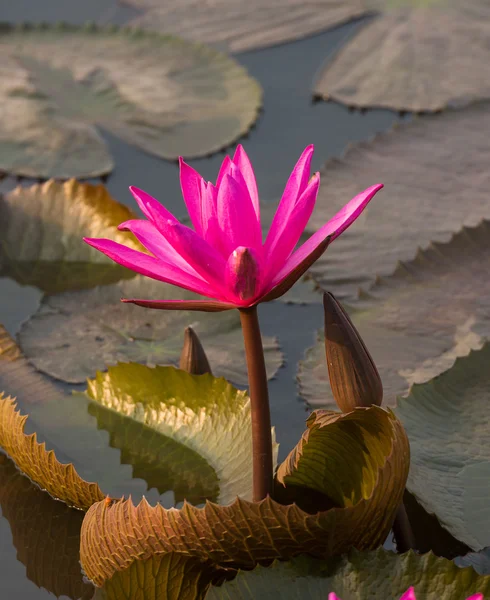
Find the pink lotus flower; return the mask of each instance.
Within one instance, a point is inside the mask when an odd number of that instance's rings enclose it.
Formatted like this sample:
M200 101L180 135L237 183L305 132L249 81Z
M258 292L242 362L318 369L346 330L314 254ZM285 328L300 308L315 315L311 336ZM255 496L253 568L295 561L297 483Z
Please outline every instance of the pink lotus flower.
M310 166L314 146L308 146L302 154L290 176L265 242L262 241L259 199L255 177L250 161L241 144L232 159L225 157L215 185L206 181L180 158L180 178L183 195L194 230L182 224L154 198L136 187L129 188L147 220L131 220L121 224L118 229L131 231L149 253L140 252L110 240L85 238L86 242L120 264L143 275L193 291L213 300L123 300L152 308L219 311L235 308L244 308L277 298L290 288L325 250L328 245L353 223L382 185L374 185L354 198L299 248L294 249L313 211L321 178L316 172L310 180Z
M414 588L410 587L401 597L400 600L417 600L415 594ZM467 600L484 600L483 594L477 593L467 598ZM333 592L328 595L328 600L342 600Z

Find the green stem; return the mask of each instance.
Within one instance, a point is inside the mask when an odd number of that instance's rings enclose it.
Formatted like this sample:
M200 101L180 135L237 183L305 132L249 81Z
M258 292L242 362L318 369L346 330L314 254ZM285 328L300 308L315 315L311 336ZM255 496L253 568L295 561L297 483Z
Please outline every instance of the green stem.
M256 503L271 494L272 488L273 472L271 425L266 368L256 306L249 308L239 309L244 340L248 372L249 387L251 402L252 432L253 454L253 499Z

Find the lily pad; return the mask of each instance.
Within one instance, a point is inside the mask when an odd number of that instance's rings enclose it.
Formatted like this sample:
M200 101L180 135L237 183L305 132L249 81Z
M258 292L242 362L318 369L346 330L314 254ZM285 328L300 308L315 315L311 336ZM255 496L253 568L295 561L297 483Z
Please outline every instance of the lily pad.
M9 522L12 533L13 543L17 551L17 559L25 565L27 577L37 586L44 588L57 597L66 596L73 600L89 600L94 594L93 586L83 581L79 560L80 531L84 513L68 507L64 504L56 501L19 473L13 462L4 455L0 455L0 505L3 517Z
M327 253L309 269L316 282L325 290L331 291L339 298L354 297L359 286L371 285L376 275L386 276L392 273L398 260L411 260L419 247L425 247L431 242L445 242L463 226L474 226L490 215L490 173L488 166L490 159L490 140L486 133L490 126L490 103L473 106L463 111L448 111L442 114L415 119L410 123L397 126L393 131L376 136L373 141L357 144L351 147L342 159L329 161L322 173L322 180L328 184L321 186L315 209L308 226L311 231L319 229L345 202L374 181L382 181L386 188L379 193L355 224L334 242L334 251Z
M20 415L13 400L0 392L0 445L15 462L18 468L28 477L43 488L52 496L63 501L70 506L86 510L95 502L105 498L97 484L87 482L81 478L71 464L61 464L57 459L53 451L47 451L44 444L38 444L36 433L28 435L24 434L24 428L27 417Z
M428 383L414 386L408 397L398 399L397 414L402 421L410 438L412 451L410 472L407 487L428 512L436 515L441 524L455 537L465 543L473 550L479 550L490 545L490 508L488 501L490 490L490 431L488 427L488 396L490 388L490 344L486 344L481 350L471 352L469 356L458 359L451 369Z
M380 16L370 21L340 49L323 69L315 84L315 93L326 99L332 99L355 107L380 107L413 111L436 111L451 106L464 106L476 100L490 98L490 51L486 42L490 34L490 10L488 4L481 0L380 0L365 0L364 7L381 12Z
M104 365L113 365L119 362L139 362L146 365L178 365L186 327L191 326L198 335L206 352L213 374L243 386L248 384L246 361L238 310L217 314L177 311L144 310L140 307L120 303L121 297L166 298L193 298L195 294L139 276L131 280L82 292L68 293L45 298L39 311L23 326L19 335L20 344L24 353L37 369L59 379L72 383L82 383ZM264 336L263 340L268 377L272 379L283 363L283 357L276 338Z
M214 572L198 561L172 552L152 558L146 561L136 561L125 571L115 573L111 579L106 582L103 588L97 590L93 600L162 600L204 600Z
M141 251L141 247L129 233L117 231L117 227L122 221L136 217L130 209L114 200L103 185L93 185L72 180L63 183L51 180L41 185L37 184L27 187L18 187L10 192L0 196L0 275L11 277L21 284L35 286L47 293L53 294L72 289L81 289L133 277L134 273L118 265L83 242L82 237L88 235L107 237Z
M379 371L384 386L384 404L393 406L397 395L405 395L414 383L424 383L451 367L457 357L467 355L471 349L481 348L485 340L490 337L490 281L488 277L488 266L490 262L490 221L483 221L478 227L464 228L446 244L435 243L417 254L416 258L406 263L400 263L393 275L385 279L381 279L348 308L352 320L364 341ZM301 396L312 406L330 407L335 405L328 381L323 334L319 334L317 344L306 352L305 359L299 364L298 377Z
M154 556L171 552L227 568L251 568L259 562L268 562L275 558L287 559L303 552L319 557L326 557L344 552L352 546L362 549L374 549L383 542L391 526L395 511L402 498L408 466L408 442L401 424L392 413L378 407L369 407L346 415L326 413L316 415L308 424L310 434L303 437L295 453L304 453L303 462L313 453L305 450L309 442L317 448L323 444L333 457L345 453L345 446L350 450L352 464L358 464L367 456L371 457L362 470L355 468L345 469L346 463L332 460L328 469L321 469L320 491L339 505L331 510L307 513L296 504L282 505L269 497L255 504L238 497L231 505L222 506L209 502L201 509L185 503L182 509L167 510L159 504L152 508L145 499L136 507L132 501L99 502L90 509L83 522L81 540L81 562L87 576L99 587L119 571L123 571L138 559L144 561ZM281 470L294 478L294 457L289 457ZM294 480L290 488L300 489ZM399 480L392 477L394 472L399 473ZM366 441L365 447L361 442L363 433ZM308 488L303 488L303 494L308 494Z
M366 13L363 0L254 0L245 3L238 0L218 0L204 5L200 0L179 0L169 3L164 0L122 0L123 3L140 10L142 14L133 20L133 25L170 34L179 35L186 39L215 45L232 52L240 52L274 45L305 37L345 23Z
M258 567L249 572L241 571L235 579L209 591L206 600L266 600L274 596L286 600L325 600L331 591L344 600L369 600L376 598L387 600L397 600L409 587L414 586L417 597L424 600L465 600L471 594L477 592L490 593L490 577L480 576L472 568L460 569L448 560L430 554L418 555L410 552L400 556L380 549L375 552L367 553L351 552L349 556L321 561L301 557L289 562L276 562L270 567Z
M217 497L221 504L231 503L237 496L247 499L252 498L252 441L250 400L246 392L237 390L223 379L218 379L209 374L193 375L171 367L150 368L139 364L120 364L88 381L88 395L95 403L91 412L97 416L99 426L110 431L112 444L123 449L122 460L127 460L124 455L131 453L138 455L145 468L152 463L160 474L158 488L165 486L174 491L177 502L184 499L196 505ZM277 460L278 447L273 434L274 467ZM143 441L147 449L147 456L138 449Z
M471 566L475 571L481 575L490 575L490 548L487 548L479 552L475 552L469 553L464 556L459 557L454 561L458 566L463 567Z
M261 87L232 59L207 47L172 37L113 27L101 28L94 26L4 26L0 29L0 53L2 60L0 71L0 170L24 176L49 178L92 177L110 172L114 165L107 146L97 131L98 126L149 153L166 159L175 159L180 155L191 157L207 155L228 145L247 132L256 119L261 103Z

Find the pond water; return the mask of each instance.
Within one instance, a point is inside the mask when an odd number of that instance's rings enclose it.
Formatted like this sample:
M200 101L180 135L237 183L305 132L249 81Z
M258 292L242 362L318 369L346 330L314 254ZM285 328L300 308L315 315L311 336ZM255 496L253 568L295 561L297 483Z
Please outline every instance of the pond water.
M308 39L269 49L241 54L237 58L262 85L264 92L264 109L256 126L242 142L254 162L261 197L264 202L277 202L290 171L301 151L307 144L314 143L316 147L313 167L318 168L331 156L340 156L350 142L366 139L378 132L389 129L398 116L388 111L352 112L336 104L312 103L311 92L313 77L324 59L359 25L355 23ZM272 420L281 444L280 458L284 458L304 430L305 406L298 398L295 381L296 365L305 350L315 340L315 331L323 325L322 305L294 306L275 303L260 307L261 322L264 334L278 336L287 362L270 385ZM163 201L167 207L178 214L183 214L184 210L179 186L177 165L147 155L103 132L117 166L107 182L108 189L115 198L137 210L127 187L132 184L139 186ZM17 548L13 543L10 523L4 517L0 522L0 597L27 600L53 597L48 592L36 586L36 570L56 570L58 564L30 564L26 574L25 557L41 537L49 538L52 524L39 523L40 528L29 535L29 528L16 537ZM134 13L110 0L24 0L15 2L0 0L0 21L15 23L24 21L81 23L90 20L100 23L123 23ZM20 285L5 278L0 280L0 320L12 335L17 333L22 322L37 309L42 295L37 289ZM215 179L223 153L191 162L207 179ZM10 521L15 517L16 521L12 528L18 532L26 513L10 511L8 517ZM0 191L6 191L18 184L13 178L7 178L0 183Z

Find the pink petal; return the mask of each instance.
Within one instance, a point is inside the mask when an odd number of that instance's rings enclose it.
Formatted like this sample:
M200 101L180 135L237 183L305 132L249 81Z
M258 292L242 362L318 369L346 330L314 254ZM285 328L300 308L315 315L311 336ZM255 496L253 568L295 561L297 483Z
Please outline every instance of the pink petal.
M220 312L236 308L235 305L224 302L217 301L193 300L156 300L134 299L128 299L124 298L120 300L124 303L132 303L143 307L155 309L174 310L205 311L203 312Z
M210 285L183 271L174 265L165 262L146 254L132 249L111 240L105 239L84 238L85 242L103 253L117 263L136 272L154 279L175 285L194 292L207 296L216 297L215 291Z
M202 180L201 185L202 212L203 238L220 253L224 254L222 247L222 238L217 217L217 189L212 183Z
M196 232L202 236L203 232L202 206L201 187L201 182L203 179L194 169L184 162L183 158L179 157L180 173L180 180L182 193L188 212L190 218Z
M341 600L334 592L330 592L328 598L328 600Z
M117 229L130 231L146 249L150 252L157 258L167 263L170 263L200 279L202 279L200 275L180 256L166 239L161 234L152 222L141 220L129 220L119 225Z
M149 220L153 220L149 210L150 206L154 213L158 213L163 218L168 220L177 221L173 214L168 211L163 205L154 198L142 190L134 186L130 186L129 188L139 207L143 213Z
M218 190L220 186L225 175L230 173L233 163L229 156L227 155L224 159L220 168L220 170L217 177L216 183L216 187Z
M240 143L236 149L232 162L238 167L244 179L250 195L257 219L260 219L260 211L259 198L256 180L251 162L242 145Z
M286 226L283 228L282 233L269 244L264 249L268 272L274 274L282 267L294 249L314 209L320 183L320 177L317 172L313 177L305 190L291 212Z
M217 214L223 242L223 247L226 257L238 247L243 246L255 249L261 252L261 235L260 224L257 219L247 188L231 176L226 173L218 190L217 203Z
M415 592L413 587L411 587L401 596L400 600L416 600Z
M331 236L330 242L334 240L354 222L377 192L383 187L383 184L377 184L368 188L356 196L346 205L331 219L305 242L299 249L294 252L274 278L271 286L275 286L279 283L292 271L298 267L318 246L324 242L327 237Z
M467 600L484 600L484 597L482 593L477 593L467 598Z
M178 222L174 222L160 219L159 215L152 212L151 206L150 211L154 220L155 225L159 231L166 239L178 254L200 275L213 286L214 290L213 297L220 295L224 284L225 261L221 254L212 247L193 230Z
M289 178L280 202L272 222L265 244L265 252L267 256L269 249L275 246L277 240L282 234L284 230L288 225L289 217L297 201L308 185L311 161L313 156L314 146L310 144L303 152L295 166Z

